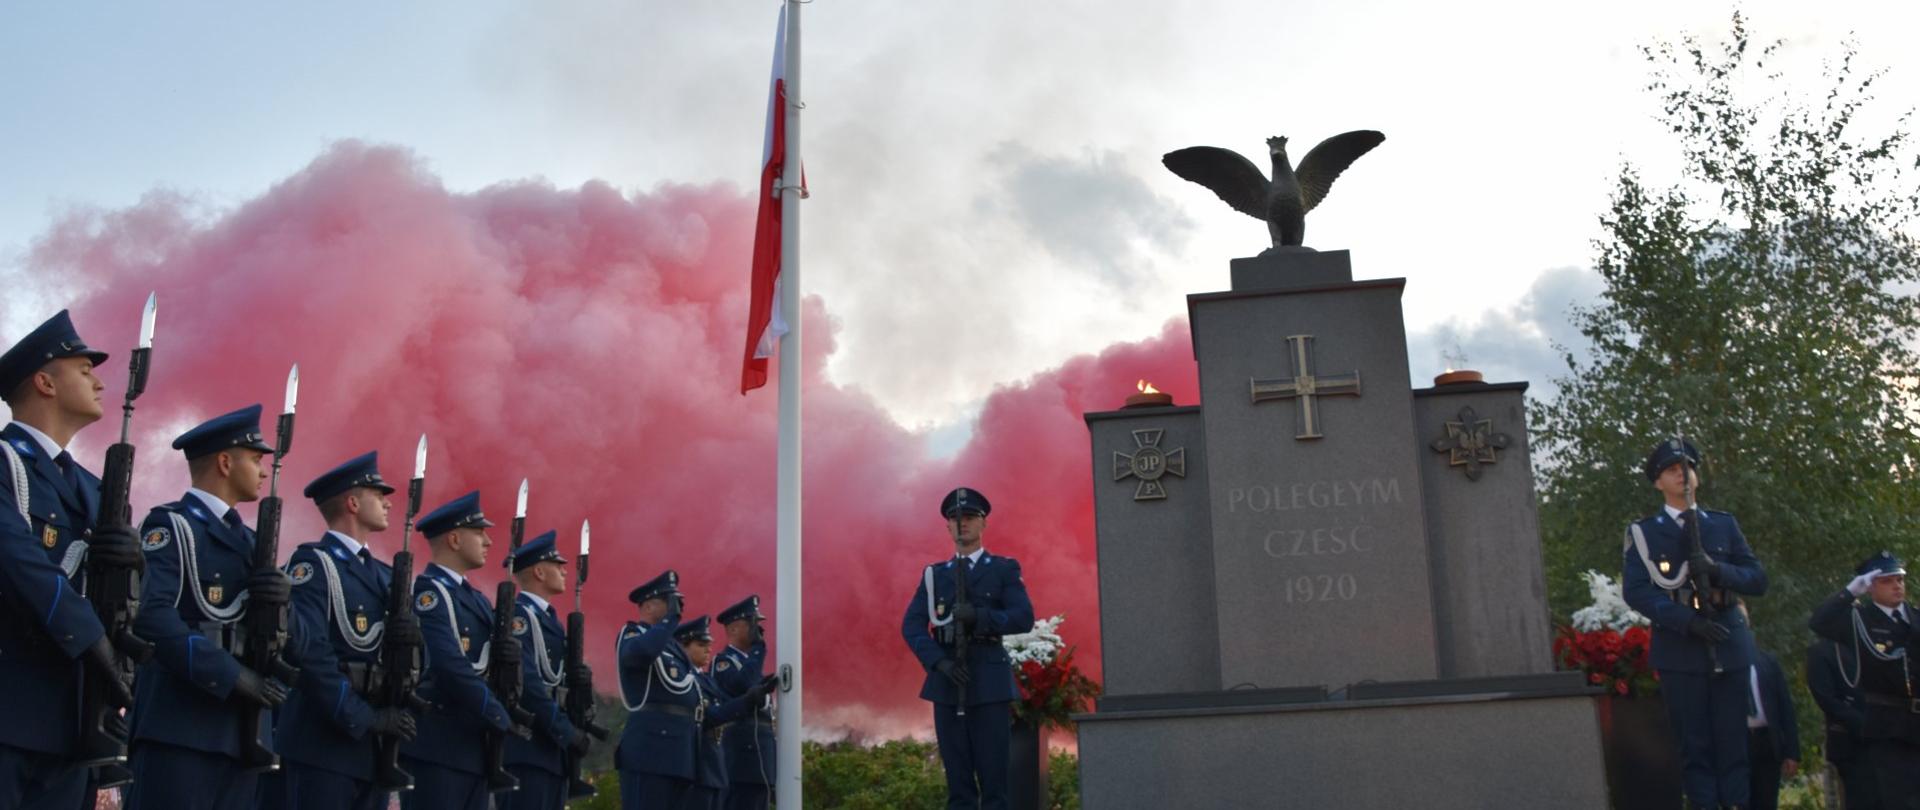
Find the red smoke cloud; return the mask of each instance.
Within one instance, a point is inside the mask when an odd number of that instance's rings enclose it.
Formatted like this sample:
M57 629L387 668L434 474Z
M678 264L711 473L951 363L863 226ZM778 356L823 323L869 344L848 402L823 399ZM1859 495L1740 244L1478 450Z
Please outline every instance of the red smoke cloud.
M625 592L668 566L680 571L692 611L711 612L753 591L774 603L775 392L736 394L754 204L730 185L666 186L631 196L600 182L562 191L540 183L507 183L470 194L449 193L405 151L344 142L257 199L210 217L176 197L156 194L127 210L78 213L58 221L27 258L31 272L76 281L75 319L89 342L116 353L104 373L111 416L144 295L157 289L161 310L152 378L135 420L140 459L135 513L185 491L186 467L166 443L192 422L255 401L276 412L288 365L301 363L299 426L280 489L290 502L282 556L324 528L298 491L319 472L365 449L379 449L388 480L407 478L417 435L431 436L427 508L477 487L496 522L494 561L504 555L514 487L531 478L529 534L555 527L571 557L582 517L595 523L594 569L587 590L591 659L611 685L613 632L632 613ZM835 342L826 304L814 297L805 306L805 594L809 727L889 734L926 729L929 715L916 698L921 672L899 638L899 620L921 565L948 554L937 502L954 485L976 486L996 501L987 547L1022 560L1039 614L1068 613L1067 636L1097 675L1099 638L1089 451L1081 412L1114 408L1143 376L1187 404L1198 400L1187 328L1171 321L1158 337L1073 359L1057 369L998 389L986 402L971 440L954 458L938 459L862 392L838 386L822 373ZM82 434L82 456L96 464L118 421L110 418ZM385 556L398 549L399 521L373 544Z

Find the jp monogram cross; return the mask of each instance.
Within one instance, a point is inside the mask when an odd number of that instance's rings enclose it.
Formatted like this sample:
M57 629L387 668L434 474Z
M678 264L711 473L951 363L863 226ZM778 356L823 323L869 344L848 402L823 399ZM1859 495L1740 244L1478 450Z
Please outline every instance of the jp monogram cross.
M1186 471L1183 447L1167 451L1160 450L1164 429L1144 429L1131 431L1137 446L1136 452L1132 454L1115 451L1113 455L1113 475L1116 482L1132 477L1138 479L1134 501L1166 499L1167 492L1161 479L1168 474L1184 478Z

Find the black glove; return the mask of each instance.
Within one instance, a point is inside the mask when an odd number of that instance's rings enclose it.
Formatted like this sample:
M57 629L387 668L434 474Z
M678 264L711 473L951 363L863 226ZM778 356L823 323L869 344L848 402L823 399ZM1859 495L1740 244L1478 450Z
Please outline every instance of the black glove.
M950 659L943 659L935 664L935 670L946 677L957 686L965 688L971 680L967 672Z
M290 602L292 584L290 578L282 571L276 568L264 568L254 572L248 577L246 585L250 601L254 605L270 609L286 605Z
M973 625L979 614L978 610L970 601L954 605L953 614L953 619L965 625Z
M130 570L144 574L144 557L132 527L96 527L88 537L88 561L106 569Z
M678 591L670 592L667 598L667 618L677 620L682 614L684 606L684 600L682 595Z
M578 758L586 756L590 748L591 742L591 736L585 731L577 728L572 731L572 735L567 745L568 750L574 757Z
M590 694L592 686L592 669L583 661L579 666L569 671L569 687L576 690L583 690Z
M1703 550L1695 550L1689 557L1690 572L1712 579L1717 579L1720 571L1720 566Z
M1688 622L1688 630L1689 634L1713 643L1723 642L1730 637L1730 631L1726 626L1700 616L1696 616Z
M262 677L252 670L243 666L239 670L232 691L232 695L265 708L274 708L284 702L288 694L288 687L276 679Z
M370 726L371 732L384 736L410 741L414 739L417 733L417 722L412 714L400 707L378 709Z
M103 636L83 652L81 657L89 682L97 685L108 704L120 708L130 708L133 704L133 698L116 665L114 649L111 643Z
M490 654L491 658L488 668L501 667L510 670L518 670L521 663L521 649L517 640L510 637L495 644Z
M748 696L749 700L758 700L775 691L779 688L781 678L777 675L766 675L754 686L749 689Z

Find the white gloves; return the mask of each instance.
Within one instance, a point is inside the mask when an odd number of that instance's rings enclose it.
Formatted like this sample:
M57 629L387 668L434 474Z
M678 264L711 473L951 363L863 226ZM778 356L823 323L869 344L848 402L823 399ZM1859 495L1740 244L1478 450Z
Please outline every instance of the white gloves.
M1875 571L1859 575L1849 582L1846 588L1849 593L1856 597L1866 594L1870 587L1873 580L1877 577L1879 572Z

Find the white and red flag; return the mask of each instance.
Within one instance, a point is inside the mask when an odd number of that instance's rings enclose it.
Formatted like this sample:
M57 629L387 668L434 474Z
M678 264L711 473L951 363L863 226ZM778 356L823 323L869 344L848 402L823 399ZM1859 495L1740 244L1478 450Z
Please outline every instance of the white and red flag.
M784 176L787 148L786 116L788 101L786 67L787 10L783 4L772 65L759 189L760 194L752 259L751 296L741 384L742 394L766 384L768 376L768 361L780 339L788 330L787 314L780 308L781 264L783 249L783 196L779 188Z

